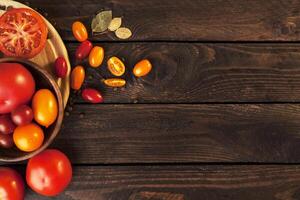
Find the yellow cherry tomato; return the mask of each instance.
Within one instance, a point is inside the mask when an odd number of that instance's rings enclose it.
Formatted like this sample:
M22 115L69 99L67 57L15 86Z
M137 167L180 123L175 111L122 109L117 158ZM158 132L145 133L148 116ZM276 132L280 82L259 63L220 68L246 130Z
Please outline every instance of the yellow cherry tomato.
M71 88L75 90L79 90L81 87L84 81L85 77L85 71L83 67L81 66L76 66L73 70L71 74Z
M135 76L140 77L147 75L151 70L152 69L152 65L148 59L144 59L137 63L134 67L133 72Z
M95 68L99 67L102 64L104 56L104 49L102 47L96 46L94 46L89 55L89 62L90 66L94 67Z
M115 57L111 57L107 62L108 68L111 73L116 76L122 76L125 72L125 66L124 64L119 58Z
M50 90L46 89L39 89L34 95L32 101L32 108L34 116L35 121L39 124L43 126L48 127L55 122L56 119L58 114L58 109L57 100L53 93Z
M44 138L44 133L42 129L37 125L33 123L30 123L30 124L19 126L14 130L13 137L14 142L17 147L18 148L23 151L28 152L30 152L36 150L42 145Z
M113 87L121 87L125 85L126 83L127 82L123 79L117 78L110 78L105 80L104 79L104 83L108 86Z
M88 34L86 28L83 23L82 23L78 21L77 21L73 23L72 27L72 31L74 36L79 42L83 42L83 41L87 40L88 36Z

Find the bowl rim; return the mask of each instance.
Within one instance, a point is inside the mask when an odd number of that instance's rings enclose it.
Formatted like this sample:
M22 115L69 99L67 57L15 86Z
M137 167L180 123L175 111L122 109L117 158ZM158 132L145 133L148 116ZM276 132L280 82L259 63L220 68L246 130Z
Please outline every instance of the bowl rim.
M54 91L57 98L58 104L58 114L53 131L47 141L44 141L44 142L41 147L36 150L32 152L26 152L26 154L22 156L14 158L1 158L0 156L0 162L5 163L10 163L23 161L27 160L43 151L51 144L58 134L61 128L64 115L64 108L62 96L61 92L58 85L57 84L50 73L49 73L44 69L37 64L29 60L27 60L20 58L8 57L4 57L6 58L0 58L0 63L7 62L14 62L23 64L28 65L38 71L38 72L43 74L50 83Z

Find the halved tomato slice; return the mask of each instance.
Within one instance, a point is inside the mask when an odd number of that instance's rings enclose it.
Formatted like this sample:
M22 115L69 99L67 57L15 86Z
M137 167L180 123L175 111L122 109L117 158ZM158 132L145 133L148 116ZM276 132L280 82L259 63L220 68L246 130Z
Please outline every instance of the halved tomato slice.
M0 50L7 56L19 57L26 58L31 58L41 52L45 45L47 39L48 29L44 20L38 13L30 9L26 8L14 8L4 13L0 18Z

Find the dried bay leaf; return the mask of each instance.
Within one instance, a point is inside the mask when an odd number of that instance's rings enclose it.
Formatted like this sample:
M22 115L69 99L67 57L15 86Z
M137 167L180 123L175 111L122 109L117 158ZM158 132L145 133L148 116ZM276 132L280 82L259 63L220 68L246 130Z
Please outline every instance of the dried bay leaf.
M122 28L118 28L115 33L116 36L121 39L126 39L130 38L132 34L131 30L125 27L120 27Z
M93 32L103 32L107 30L109 25L112 20L112 12L110 9L109 11L105 11L99 12L96 16L92 21L91 27Z
M113 18L108 27L108 30L111 31L115 31L119 28L121 27L122 22L122 18L118 17L119 18Z

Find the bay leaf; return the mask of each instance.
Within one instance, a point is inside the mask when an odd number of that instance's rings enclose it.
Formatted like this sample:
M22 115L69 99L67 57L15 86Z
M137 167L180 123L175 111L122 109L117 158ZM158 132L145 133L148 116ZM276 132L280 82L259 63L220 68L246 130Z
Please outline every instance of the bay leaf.
M130 38L132 34L131 30L125 27L120 27L122 28L118 28L115 32L115 34L118 38L122 39L126 39Z
M110 9L109 11L105 11L99 12L93 20L92 23L92 28L93 32L103 32L107 30L109 25L112 20L112 12Z
M116 31L119 27L120 29L120 27L122 23L122 18L118 17L117 18L113 18L108 27L108 30L111 31Z

